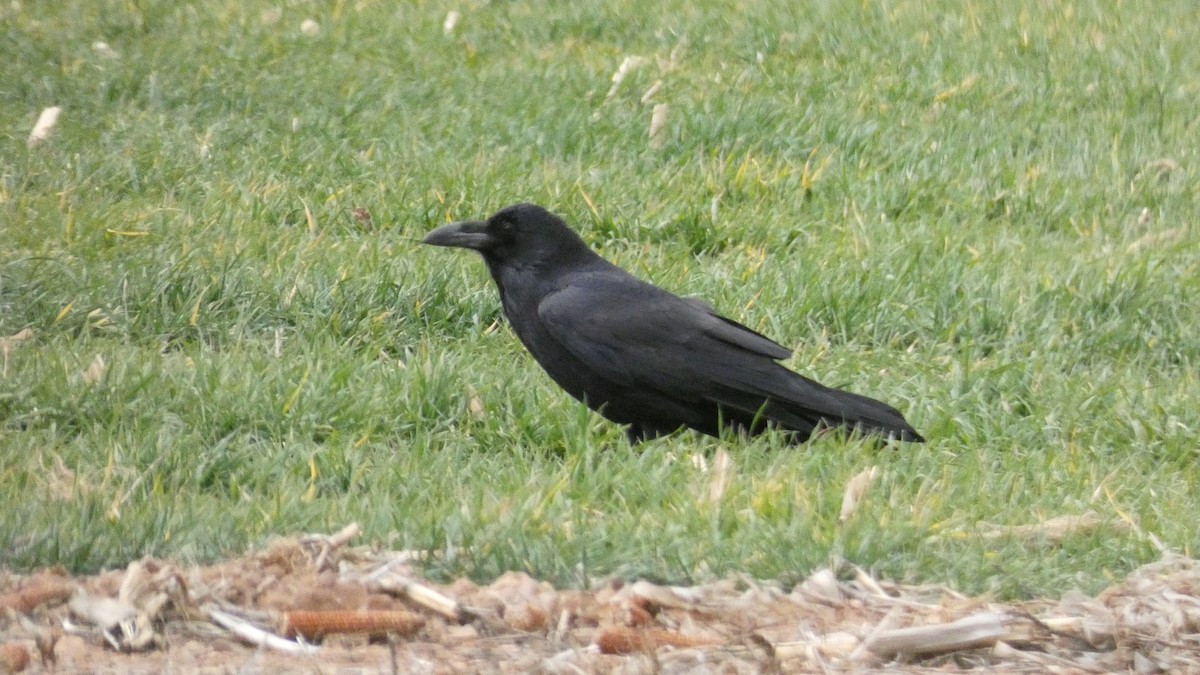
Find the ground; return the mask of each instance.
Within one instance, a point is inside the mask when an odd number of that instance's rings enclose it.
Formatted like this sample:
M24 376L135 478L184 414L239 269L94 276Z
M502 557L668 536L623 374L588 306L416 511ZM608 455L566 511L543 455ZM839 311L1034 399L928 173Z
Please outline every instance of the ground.
M185 568L169 561L144 559L119 570L77 577L53 569L0 578L0 603L8 616L0 633L0 673L28 668L70 672L514 672L588 673L593 672L804 672L838 670L908 672L941 672L982 667L1035 672L1179 671L1200 669L1200 564L1168 554L1093 598L1077 594L1010 605L966 597L946 588L900 586L874 579L859 568L821 569L793 588L746 578L730 578L692 587L662 586L645 581L611 580L589 589L558 589L518 572L506 573L485 586L465 580L437 585L421 580L419 559L429 553L393 552L345 545L358 531L352 526L337 535L284 539L235 559ZM220 623L263 632L259 637L236 636ZM274 645L257 643L266 634Z

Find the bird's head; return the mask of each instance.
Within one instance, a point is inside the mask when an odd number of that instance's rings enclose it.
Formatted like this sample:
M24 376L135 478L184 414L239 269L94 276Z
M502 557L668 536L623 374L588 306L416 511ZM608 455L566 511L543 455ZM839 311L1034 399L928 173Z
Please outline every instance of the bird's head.
M491 266L514 267L543 264L551 261L566 263L579 254L594 255L582 240L562 219L538 205L524 203L505 207L484 221L460 221L436 228L422 240L428 245L465 248L478 251Z

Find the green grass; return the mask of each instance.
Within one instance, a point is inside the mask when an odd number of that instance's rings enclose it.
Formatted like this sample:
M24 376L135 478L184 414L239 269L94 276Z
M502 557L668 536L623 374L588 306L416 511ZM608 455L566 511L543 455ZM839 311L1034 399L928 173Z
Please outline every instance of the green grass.
M57 564L88 571L150 555L202 560L242 550L276 535L362 524L365 540L391 547L448 550L429 573L487 578L517 568L568 585L615 573L683 581L739 572L793 580L840 556L888 577L1015 597L1095 589L1157 555L1145 532L1178 551L1194 552L1200 502L1200 194L1199 190L1200 13L1192 2L1138 3L706 2L629 3L145 2L4 3L0 24L0 337L31 327L35 338L9 349L0 374L0 566L18 569ZM496 293L476 257L418 245L424 232L449 219L480 216L525 199L560 211L608 258L675 291L699 296L797 350L793 366L825 382L876 396L899 406L931 442L888 450L830 437L793 449L776 437L718 440L684 434L638 446L555 388L502 323ZM1093 510L1138 530L1102 529L1053 544L978 537L977 521L1016 525ZM717 504L690 456L711 456L722 446L734 456L734 478ZM850 524L836 522L845 481L873 464L883 471ZM646 142L652 105L639 100L657 79L670 112L661 149ZM53 104L65 110L51 139L29 150L24 143L39 110ZM609 99L612 74L628 55L646 57ZM448 36L441 24L451 8L463 17ZM98 355L107 364L98 378L84 375ZM321 24L315 37L299 31L306 17Z

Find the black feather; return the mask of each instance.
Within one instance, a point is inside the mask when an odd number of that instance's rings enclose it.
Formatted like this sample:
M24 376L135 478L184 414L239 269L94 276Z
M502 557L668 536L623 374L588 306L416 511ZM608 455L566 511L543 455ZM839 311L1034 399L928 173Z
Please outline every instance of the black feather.
M704 302L680 297L638 279L598 256L559 218L537 205L521 204L504 208L486 221L455 222L428 234L426 243L475 249L482 255L498 287L505 313L517 335L541 366L566 391L612 421L628 425L631 438L644 440L686 427L717 436L723 424L755 434L772 425L787 430L798 443L822 426L851 428L866 433L918 442L924 440L894 407L865 396L827 387L783 367L777 361L791 356L789 350L757 332L720 315Z

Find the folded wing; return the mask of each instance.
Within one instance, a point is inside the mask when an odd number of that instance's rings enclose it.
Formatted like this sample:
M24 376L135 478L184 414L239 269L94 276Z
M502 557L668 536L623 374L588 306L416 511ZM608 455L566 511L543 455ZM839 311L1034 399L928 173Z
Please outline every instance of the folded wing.
M822 385L782 367L777 361L791 356L789 350L755 331L717 314L711 307L699 301L681 298L631 277L598 274L583 275L565 287L544 297L537 310L546 333L590 370L589 377L604 379L609 390L616 388L639 392L642 402L651 391L665 410L720 407L727 419L748 426L765 419L806 437L818 425L849 426L871 433L892 434L904 440L921 440L895 408L873 399ZM695 425L680 417L678 425Z

